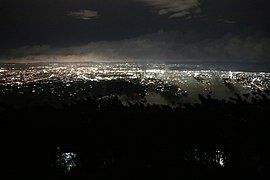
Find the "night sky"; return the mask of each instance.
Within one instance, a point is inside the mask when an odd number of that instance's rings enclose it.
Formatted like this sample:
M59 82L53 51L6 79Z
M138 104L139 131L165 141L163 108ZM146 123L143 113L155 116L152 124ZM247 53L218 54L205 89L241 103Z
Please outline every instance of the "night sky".
M152 61L165 62L169 61L186 62L211 62L216 63L223 62L243 62L270 63L270 21L269 0L1 0L0 7L0 58L1 62L64 61L139 61L145 62Z

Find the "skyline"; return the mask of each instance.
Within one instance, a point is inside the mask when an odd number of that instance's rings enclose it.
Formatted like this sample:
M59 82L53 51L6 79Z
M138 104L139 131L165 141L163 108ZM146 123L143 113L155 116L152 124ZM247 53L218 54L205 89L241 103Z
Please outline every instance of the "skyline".
M147 103L168 104L178 101L181 102L196 103L199 101L198 94L207 96L210 91L213 98L221 99L231 101L230 97L234 97L236 92L246 100L251 101L253 96L247 97L246 95L251 92L268 90L270 73L262 72L252 72L221 70L209 70L202 66L174 64L149 64L127 63L54 63L52 64L9 64L5 67L0 69L0 93L4 99L10 95L19 94L23 97L34 95L49 97L55 97L49 101L66 100L73 97L75 101L82 98L102 96L100 97L117 96L124 101L138 102L142 99L138 95L144 93ZM34 103L37 100L33 99Z
M254 1L250 0L221 0L217 1L209 0L130 0L111 0L101 1L93 0L41 1L28 0L23 2L16 0L10 1L4 0L1 6L0 16L1 30L0 61L13 62L84 61L137 61L144 62L153 61L162 62L173 61L180 62L247 63L269 63L270 56L268 52L270 48L269 18L270 14L267 9L269 2L265 0Z

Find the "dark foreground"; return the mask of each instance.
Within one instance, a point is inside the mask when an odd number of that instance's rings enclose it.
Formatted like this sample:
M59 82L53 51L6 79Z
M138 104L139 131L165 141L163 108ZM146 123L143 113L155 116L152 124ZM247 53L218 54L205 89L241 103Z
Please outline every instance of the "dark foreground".
M269 146L270 142L269 119L270 101L268 97L269 92L258 92L257 96L259 100L253 99L253 103L249 103L237 96L231 102L227 102L199 96L202 104L193 106L179 104L177 108L153 105L145 106L139 103L124 107L117 98L101 99L88 99L60 108L54 108L46 104L29 108L15 108L6 104L1 104L0 108L1 114L1 132L0 136L1 150L1 167L0 172L1 179L5 177L29 177L37 179L145 179L201 179L205 178L222 179L236 178L265 179L270 179L270 155Z

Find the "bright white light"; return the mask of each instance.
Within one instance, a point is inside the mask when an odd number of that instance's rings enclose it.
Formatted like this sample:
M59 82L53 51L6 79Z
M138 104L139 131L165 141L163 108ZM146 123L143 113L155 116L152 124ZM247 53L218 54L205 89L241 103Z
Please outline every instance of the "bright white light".
M234 76L233 75L232 71L229 71L229 77L230 79Z
M65 172L70 172L71 170L72 169L77 166L75 159L76 161L76 154L72 152L69 152L61 153L58 147L59 153L58 151L59 155L57 157L57 165L61 167L63 167Z
M223 151L221 151L217 150L216 152L216 156L215 160L221 167L225 167L225 158L226 158Z

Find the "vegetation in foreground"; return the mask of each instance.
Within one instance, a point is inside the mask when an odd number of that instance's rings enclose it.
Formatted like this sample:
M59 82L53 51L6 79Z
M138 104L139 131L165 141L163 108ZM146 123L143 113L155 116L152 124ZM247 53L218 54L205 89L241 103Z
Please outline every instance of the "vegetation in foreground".
M228 102L211 98L210 94L206 97L199 95L201 103L195 105L179 104L174 107L162 105L146 105L142 103L123 105L117 97L113 96L106 99L102 98L92 98L75 102L60 108L56 108L45 104L29 108L15 108L6 104L0 104L1 118L1 163L4 168L1 169L1 175L11 177L35 177L39 179L68 178L75 179L169 179L184 178L191 179L212 178L225 179L238 176L242 178L264 179L270 177L270 168L269 139L270 135L268 118L270 108L269 91L257 91L251 104L237 95Z

